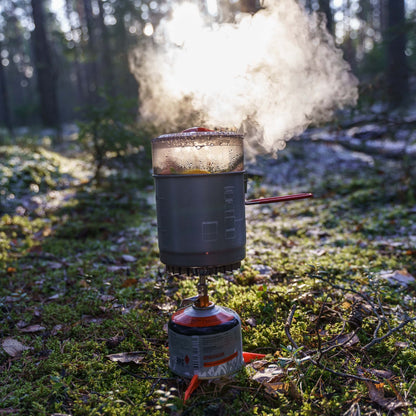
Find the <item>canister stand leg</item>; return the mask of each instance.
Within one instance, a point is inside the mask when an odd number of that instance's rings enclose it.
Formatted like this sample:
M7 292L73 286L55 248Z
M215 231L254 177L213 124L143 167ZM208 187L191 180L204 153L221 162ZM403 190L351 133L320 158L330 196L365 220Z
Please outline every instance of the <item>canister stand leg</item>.
M199 386L201 382L201 381L198 377L198 375L194 375L192 378L190 383L186 391L185 392L184 399L184 403L189 399L191 395Z
M194 375L191 380L189 385L184 395L184 403L188 400L194 391L198 388L201 383L201 381L198 377L198 375ZM267 355L265 354L258 354L256 353L242 352L244 363L248 363L257 359L261 359L265 357Z

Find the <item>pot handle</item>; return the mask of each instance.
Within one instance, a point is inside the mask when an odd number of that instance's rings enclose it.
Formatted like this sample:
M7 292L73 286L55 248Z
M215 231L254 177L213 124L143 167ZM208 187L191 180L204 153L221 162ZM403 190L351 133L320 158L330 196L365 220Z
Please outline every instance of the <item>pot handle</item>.
M256 199L248 200L245 201L245 205L266 204L270 203L283 202L293 200L309 198L313 197L313 193L302 193L298 194L288 195L282 196Z
M188 128L182 131L181 133L201 132L214 132L214 130L206 129L208 128L198 127L190 127L192 128Z

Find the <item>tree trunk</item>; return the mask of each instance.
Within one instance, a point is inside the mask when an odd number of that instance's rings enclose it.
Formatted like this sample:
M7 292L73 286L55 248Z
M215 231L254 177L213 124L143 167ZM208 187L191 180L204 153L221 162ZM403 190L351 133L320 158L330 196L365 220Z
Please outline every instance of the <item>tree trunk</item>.
M59 119L58 104L56 86L57 73L53 65L51 50L46 36L45 17L43 6L43 0L31 0L33 20L35 25L33 36L34 58L37 75L37 84L40 100L40 114L43 125L59 129Z
M310 12L314 11L313 10L312 4L312 0L305 0L304 5L306 10Z
M333 21L332 10L330 4L330 0L319 0L319 10L323 12L325 14L326 18L326 26L328 31L332 34L334 33L333 28Z
M81 53L79 45L74 41L74 48L73 46L74 54L74 65L76 80L78 96L78 100L79 105L84 105L86 98L88 94L87 91L88 87L87 84L81 63ZM74 27L71 17L71 15L74 11L72 1L70 0L65 0L65 8L67 20L70 25L70 32L74 39L76 39L76 27Z
M96 42L96 37L93 17L91 0L83 0L84 9L85 15L85 21L88 33L88 41L87 45L88 55L89 68L88 75L89 73L88 82L89 100L92 105L96 104L98 100L97 92L99 85L98 79L97 56L98 56Z
M405 52L406 46L405 17L405 7L404 0L388 0L388 26L386 34L387 49L386 76L387 94L389 103L392 108L396 108L406 103L408 96L409 85L408 80L408 71L407 60Z
M13 128L12 124L9 104L8 91L6 79L6 75L2 64L0 59L0 93L1 107L3 110L3 115L2 120L8 131L13 135ZM0 50L2 50L2 46L0 42Z
M114 29L116 45L115 50L115 57L114 61L118 63L117 68L118 69L117 74L119 95L123 95L127 98L137 98L138 84L129 69L129 41L124 19L125 11L122 7L116 8L115 15L117 22Z
M240 0L240 8L241 12L249 13L253 14L257 12L261 7L258 0Z
M98 0L99 9L99 13L98 17L101 36L101 51L102 49L101 60L103 69L104 83L104 88L106 92L113 96L115 92L114 89L114 74L113 65L111 57L111 52L109 36L108 29L104 21L104 15L103 0Z

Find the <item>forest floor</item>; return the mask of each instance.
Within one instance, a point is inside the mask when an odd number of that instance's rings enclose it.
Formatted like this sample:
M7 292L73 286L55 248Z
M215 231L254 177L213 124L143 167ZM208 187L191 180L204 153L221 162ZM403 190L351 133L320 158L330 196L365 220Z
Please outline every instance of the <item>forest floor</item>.
M113 164L101 186L91 183L92 167L73 141L67 143L65 152L36 144L0 147L0 210L0 415L267 415L416 415L416 202L413 168L406 158L384 158L345 149L337 144L310 140L311 134L299 140L292 140L276 160L265 158L249 164L248 199L299 192L313 192L315 198L281 204L247 206L247 256L239 270L224 276L212 276L209 280L211 299L238 312L241 317L244 351L267 354L265 358L247 365L233 376L202 382L185 404L182 397L190 381L174 375L168 368L167 325L170 314L178 308L182 299L196 294L196 281L180 276L166 276L158 255L154 194L149 155L145 152L135 154L133 159Z

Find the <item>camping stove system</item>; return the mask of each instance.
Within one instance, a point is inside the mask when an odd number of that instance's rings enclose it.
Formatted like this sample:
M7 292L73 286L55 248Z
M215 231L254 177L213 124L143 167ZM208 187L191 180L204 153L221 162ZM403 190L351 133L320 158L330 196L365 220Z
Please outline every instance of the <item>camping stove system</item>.
M187 300L188 304L177 311L171 316L168 326L169 350L169 368L178 375L189 378L209 379L231 374L241 369L245 358L242 347L241 320L237 313L228 308L216 305L209 300L206 276L238 269L245 256L246 233L245 216L245 205L277 202L311 197L312 193L245 201L246 181L244 162L243 135L227 131L213 131L202 128L192 128L179 133L162 135L152 140L152 156L156 195L156 203L160 260L165 264L168 273L181 274L198 277L197 295Z

